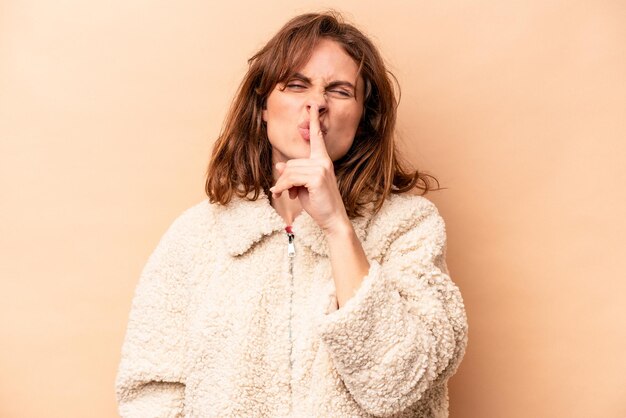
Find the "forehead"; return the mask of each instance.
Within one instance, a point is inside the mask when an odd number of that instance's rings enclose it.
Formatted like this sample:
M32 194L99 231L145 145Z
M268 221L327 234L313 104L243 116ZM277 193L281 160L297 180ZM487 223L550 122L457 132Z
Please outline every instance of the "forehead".
M341 45L332 40L321 39L314 48L308 61L300 68L295 71L313 79L319 78L325 81L342 80L355 82L357 78L359 69L358 65L351 56L347 54Z

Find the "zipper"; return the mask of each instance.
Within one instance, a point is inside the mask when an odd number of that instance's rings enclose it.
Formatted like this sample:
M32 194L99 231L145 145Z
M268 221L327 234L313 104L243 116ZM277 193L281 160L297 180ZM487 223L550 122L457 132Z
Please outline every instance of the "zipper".
M290 414L293 407L293 392L292 388L293 368L293 362L292 358L293 346L292 328L293 308L294 282L293 275L293 262L295 255L295 243L294 245L295 235L290 225L285 227L285 229L288 239L287 253L289 261L290 293L289 314L289 342L290 346L289 357L290 372L289 381L290 407Z
M295 248L294 241L295 235L293 234L292 227L290 226L286 226L285 228L288 238L288 257L291 258L295 257Z

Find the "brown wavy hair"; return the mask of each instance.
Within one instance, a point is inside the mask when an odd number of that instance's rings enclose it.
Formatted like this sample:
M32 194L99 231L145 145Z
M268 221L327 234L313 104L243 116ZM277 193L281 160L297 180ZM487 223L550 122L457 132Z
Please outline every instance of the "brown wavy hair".
M271 148L262 116L262 111L268 97L277 84L286 82L308 61L317 42L323 38L338 42L357 64L365 85L364 100L364 111L351 147L345 156L333 162L338 185L349 218L361 216L363 206L374 201L374 213L378 212L390 193L405 193L415 188L421 190L423 195L432 189L429 177L439 185L438 179L430 175L406 169L400 160L394 141L397 101L392 79L398 84L394 75L388 71L378 50L366 36L352 25L345 23L337 12L301 14L287 22L269 42L248 60L249 68L238 90L214 147L208 168L205 189L211 203L227 204L235 194L245 199L253 191L252 200L257 200L261 189L270 197L269 189L273 184Z

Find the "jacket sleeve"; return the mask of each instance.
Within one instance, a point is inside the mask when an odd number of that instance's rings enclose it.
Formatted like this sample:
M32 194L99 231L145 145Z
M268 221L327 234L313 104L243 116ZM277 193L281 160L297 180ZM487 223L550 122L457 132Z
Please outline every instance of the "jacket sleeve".
M152 418L159 417L183 417L185 381L183 371L184 354L185 350L186 296L185 278L190 265L191 249L190 236L187 232L187 216L183 214L173 222L161 239L142 270L132 303L116 381L116 390L119 412L122 417Z
M321 323L320 335L332 358L334 366L354 399L365 411L376 416L388 416L401 412L419 400L428 389L447 380L456 370L463 356L467 342L467 321L461 294L449 276L445 260L446 238L444 221L433 206L429 215L414 220L414 224L392 240L381 262L370 258L370 269L359 288L343 307L328 314Z

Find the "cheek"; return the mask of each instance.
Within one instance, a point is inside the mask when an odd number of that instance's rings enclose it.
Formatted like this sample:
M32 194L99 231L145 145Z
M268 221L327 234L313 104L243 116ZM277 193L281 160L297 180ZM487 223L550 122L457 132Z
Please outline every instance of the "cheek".
M295 100L278 93L274 93L268 98L265 111L264 112L264 121L272 123L278 123L282 120L287 120L297 107L298 105Z
M359 109L349 108L339 110L335 113L336 119L334 126L338 127L334 135L328 139L330 140L327 145L333 161L345 155L350 148L352 146L361 116Z
M341 133L342 136L346 135L352 138L356 132L361 116L362 112L358 109L350 108L342 109L337 113L337 117L339 129L338 133Z

